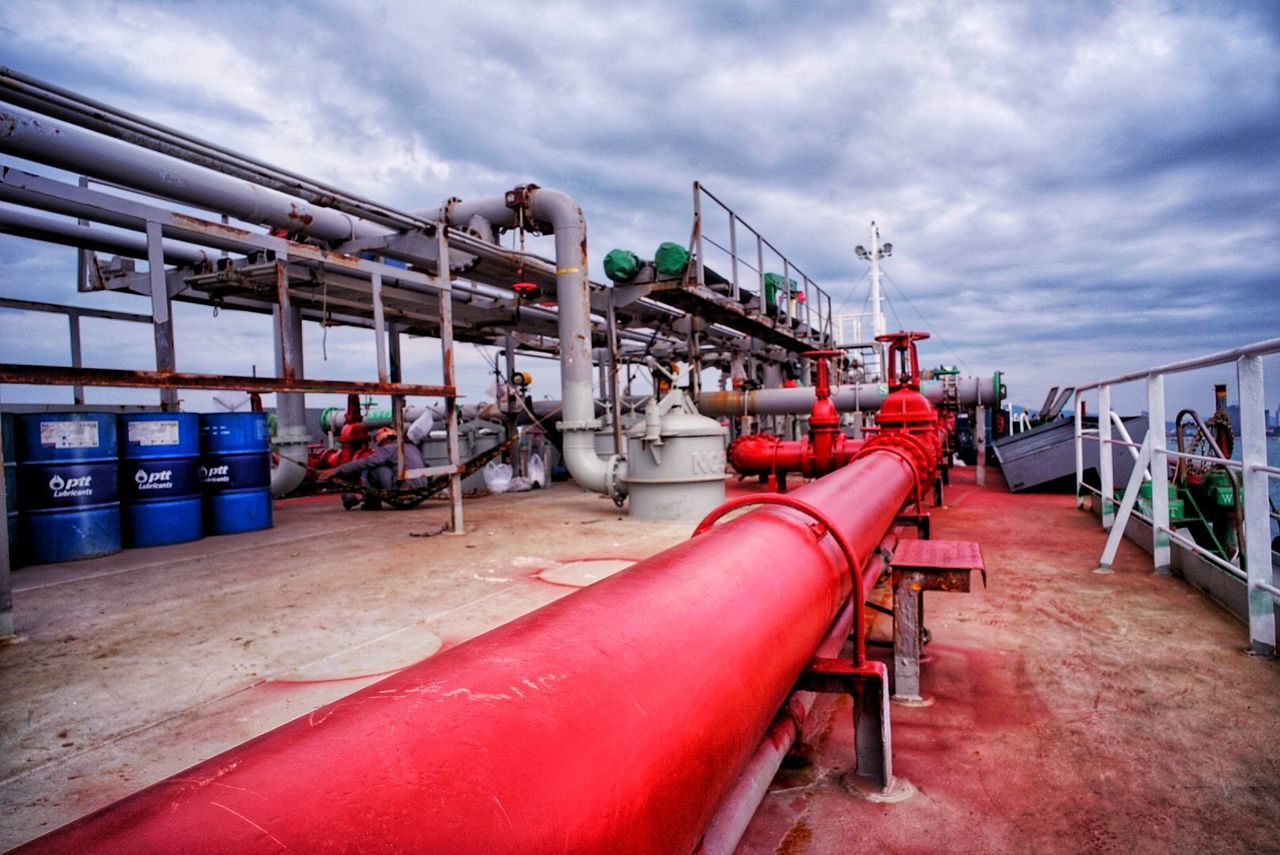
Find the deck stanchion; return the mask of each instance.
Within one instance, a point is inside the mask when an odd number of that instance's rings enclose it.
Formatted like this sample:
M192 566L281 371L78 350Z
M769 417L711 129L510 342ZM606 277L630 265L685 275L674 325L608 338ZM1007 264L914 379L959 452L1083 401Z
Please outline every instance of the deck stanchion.
M1151 449L1150 472L1152 487L1152 552L1155 575L1169 576L1171 566L1170 521L1165 405L1164 374L1153 374L1148 379L1148 435Z
M1103 529L1111 529L1115 518L1115 492L1113 459L1111 442L1112 438L1111 417L1111 389L1109 385L1103 385L1098 390L1098 449L1102 515L1101 520Z
M1076 476L1075 481L1076 505L1077 509L1084 509L1085 500L1083 449L1083 420L1086 405L1084 399L1080 397L1075 408L1074 423L1075 470Z
M1244 556L1248 581L1248 595L1250 646L1255 655L1271 656L1276 654L1277 603L1265 586L1276 587L1278 581L1271 558L1271 536L1267 473L1260 468L1266 465L1263 367L1260 355L1245 355L1236 362L1240 401L1241 452L1244 513Z

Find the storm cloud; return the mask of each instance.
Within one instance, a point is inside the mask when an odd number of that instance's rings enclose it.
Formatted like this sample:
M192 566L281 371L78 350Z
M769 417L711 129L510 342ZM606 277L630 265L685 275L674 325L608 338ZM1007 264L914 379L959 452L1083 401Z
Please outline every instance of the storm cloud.
M887 263L891 326L931 329L925 361L959 363L972 374L1005 370L1016 402L1035 407L1049 385L1083 381L1278 335L1280 296L1280 22L1275 4L1168 2L986 2L434 3L68 2L9 0L0 6L0 63L287 168L405 208L431 208L445 198L489 196L526 181L566 190L583 205L590 223L593 278L604 279L599 262L613 245L648 254L660 240L688 240L692 181L702 180L852 312L863 310L867 268L852 253L874 218L896 251ZM185 311L178 334L180 368L233 373L212 330L223 329L260 369L271 364L267 326L256 319L206 319ZM0 237L4 294L76 301L66 250ZM65 361L65 346L38 324L3 313L0 359ZM366 340L343 336L321 376L368 377L372 364ZM110 353L146 368L148 335ZM145 311L142 300L94 295L93 304ZM467 357L470 380L482 383L483 358ZM1273 368L1268 402L1280 398Z

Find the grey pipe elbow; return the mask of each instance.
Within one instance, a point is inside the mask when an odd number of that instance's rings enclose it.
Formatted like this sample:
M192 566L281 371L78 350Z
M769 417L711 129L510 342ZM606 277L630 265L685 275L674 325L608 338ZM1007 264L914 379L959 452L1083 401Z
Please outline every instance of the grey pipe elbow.
M627 497L626 475L627 467L626 458L616 454L603 457L595 451L594 432L589 430L564 431L563 438L563 455L565 464L574 480L583 488L609 496L620 508Z
M285 437L273 443L275 454L270 475L270 488L273 497L279 498L290 493L303 483L307 471L308 445L305 438Z

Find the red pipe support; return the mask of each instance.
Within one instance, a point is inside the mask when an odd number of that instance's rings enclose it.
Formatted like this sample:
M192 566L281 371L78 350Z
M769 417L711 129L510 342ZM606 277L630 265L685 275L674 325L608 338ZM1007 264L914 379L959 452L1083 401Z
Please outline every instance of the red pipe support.
M710 822L695 855L715 855L734 852L782 763L794 744L800 740L804 726L816 700L816 692L799 691L792 694L775 718L763 740ZM816 652L816 657L837 658L845 642L854 630L854 600L850 599L842 610L831 630ZM862 568L863 590L869 591L888 567L888 558L899 543L896 534L891 532L882 541L876 553Z
M803 511L769 506L744 515L541 609L439 654L23 846L21 852L389 852L690 852L753 753L855 585L837 541ZM916 482L914 467L894 454L870 454L791 494L826 515L860 568L868 561Z

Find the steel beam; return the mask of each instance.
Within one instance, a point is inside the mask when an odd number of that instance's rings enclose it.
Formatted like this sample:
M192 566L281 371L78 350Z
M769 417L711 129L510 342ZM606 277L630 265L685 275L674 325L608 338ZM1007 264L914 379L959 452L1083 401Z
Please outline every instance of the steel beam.
M0 367L0 383L73 386L78 384L107 387L224 390L270 393L309 392L322 393L351 393L383 395L400 394L408 396L445 397L456 395L456 388L451 385L385 384L372 382L294 378L244 377L176 372L159 372L91 368L77 369L55 366L3 363Z

